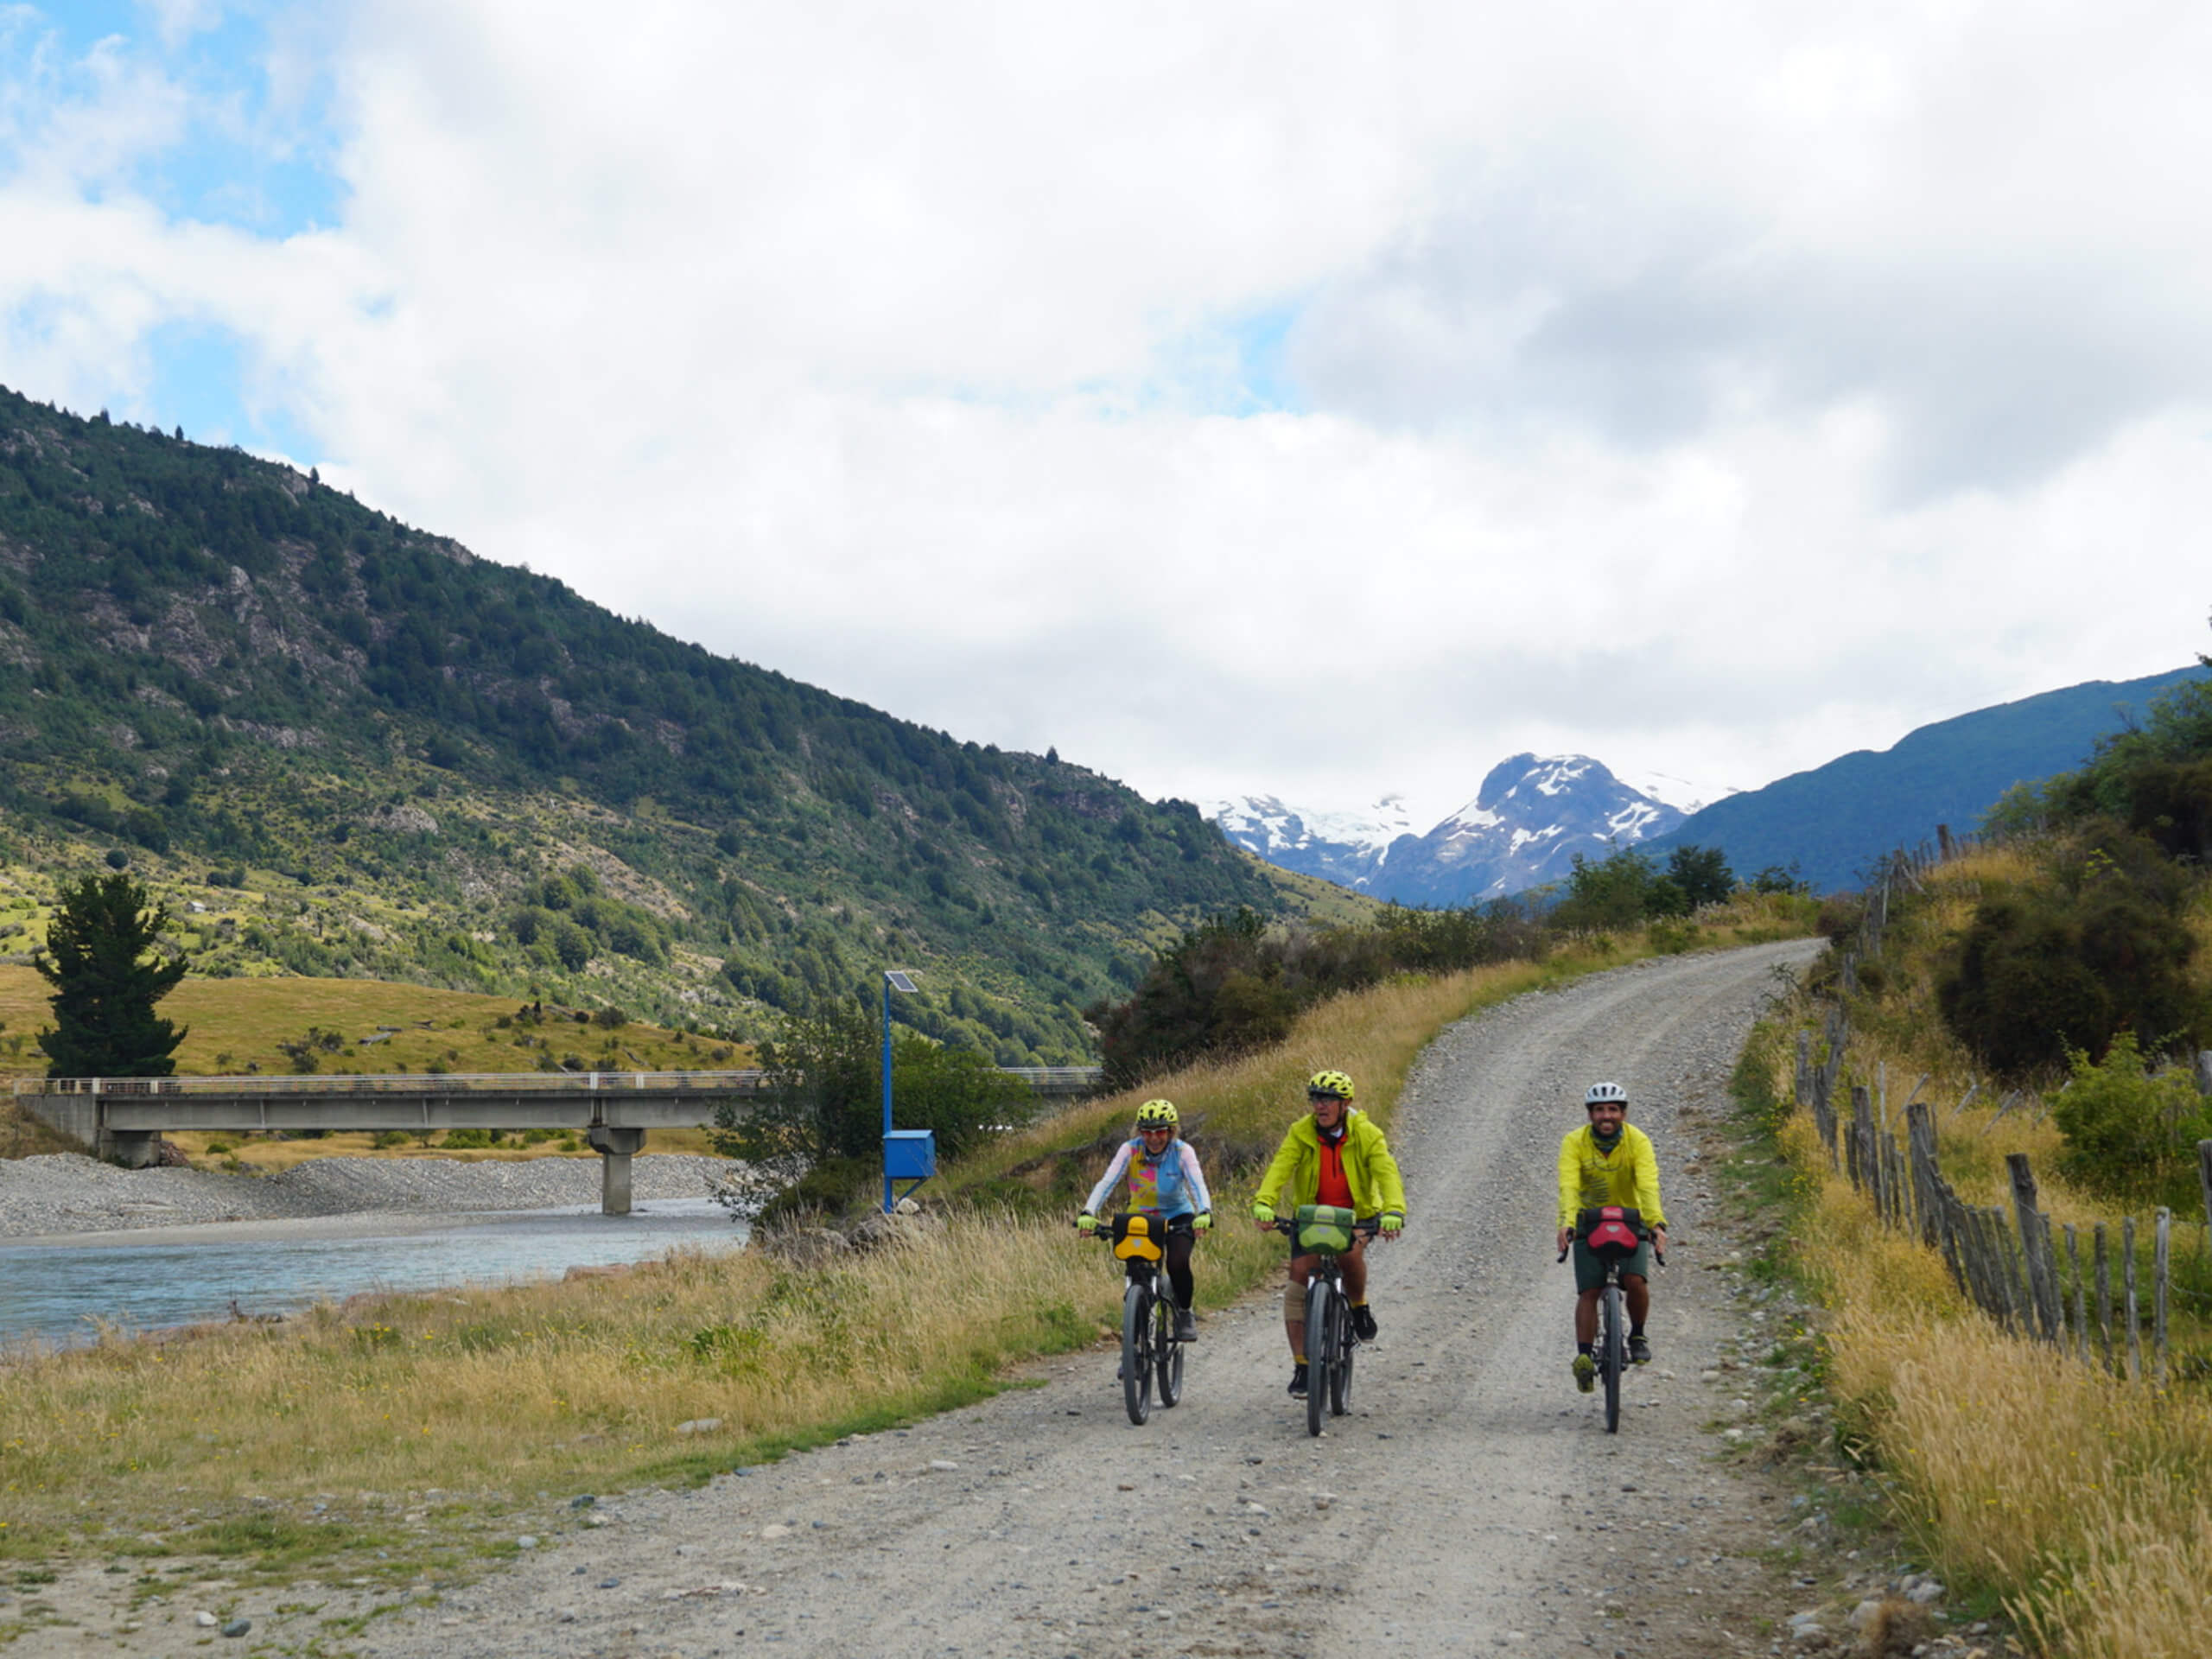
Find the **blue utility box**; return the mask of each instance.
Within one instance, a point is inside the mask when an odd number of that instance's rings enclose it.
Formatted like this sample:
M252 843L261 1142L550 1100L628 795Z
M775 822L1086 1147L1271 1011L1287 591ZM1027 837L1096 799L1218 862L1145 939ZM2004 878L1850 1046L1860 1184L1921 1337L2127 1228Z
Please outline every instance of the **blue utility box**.
M925 1129L887 1131L883 1140L886 1179L895 1180L923 1180L936 1174L936 1157L933 1131Z

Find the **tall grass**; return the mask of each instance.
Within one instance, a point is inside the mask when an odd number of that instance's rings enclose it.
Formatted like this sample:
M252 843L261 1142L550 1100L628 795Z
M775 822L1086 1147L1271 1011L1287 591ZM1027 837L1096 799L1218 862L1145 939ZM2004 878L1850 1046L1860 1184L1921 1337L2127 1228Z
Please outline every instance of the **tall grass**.
M1937 1255L1882 1226L1866 1200L1832 1169L1807 1117L1797 1116L1780 1134L1806 1196L1796 1237L1800 1263L1827 1305L1830 1377L1863 1457L1881 1471L1931 1560L1955 1582L1995 1592L2044 1651L2082 1659L2142 1659L2202 1651L2212 1574L2212 1403L2196 1383L2165 1390L2113 1379L2043 1344L2011 1336L1956 1294ZM2054 1222L2117 1224L2118 1214L2069 1186L2056 1172L2061 1138L2032 1090L1999 1116L2002 1091L1987 1086L1962 1112L1955 1109L1975 1077L1971 1060L1944 1032L1934 1002L1942 941L1967 925L1975 899L2026 877L2020 853L1984 854L1934 873L1928 893L1891 927L1874 995L1854 1004L1845 1081L1886 1085L1893 1122L1916 1084L1936 1104L1943 1171L1970 1202L2010 1205L2004 1155L2027 1152ZM1775 1032L1765 1050L1776 1090L1789 1093L1787 1046ZM2177 1267L2203 1248L2196 1228L2176 1228Z

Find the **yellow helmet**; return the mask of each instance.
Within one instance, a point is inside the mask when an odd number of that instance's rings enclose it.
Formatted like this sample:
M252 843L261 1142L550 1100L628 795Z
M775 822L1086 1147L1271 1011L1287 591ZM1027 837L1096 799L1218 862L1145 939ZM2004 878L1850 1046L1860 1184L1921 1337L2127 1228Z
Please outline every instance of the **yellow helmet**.
M1179 1112L1173 1103L1165 1099L1154 1099L1145 1103L1136 1110L1135 1125L1140 1131L1152 1128L1175 1128L1179 1122Z
M1308 1097L1321 1096L1333 1097L1349 1103L1354 1096L1355 1091L1353 1081L1349 1075L1338 1071L1325 1070L1315 1073L1309 1080L1307 1089Z

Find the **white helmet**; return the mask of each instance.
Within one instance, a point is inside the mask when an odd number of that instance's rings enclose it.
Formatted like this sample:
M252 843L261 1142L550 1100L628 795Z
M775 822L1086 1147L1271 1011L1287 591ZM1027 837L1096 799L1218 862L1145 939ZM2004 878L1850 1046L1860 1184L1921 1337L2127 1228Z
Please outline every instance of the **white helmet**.
M1585 1096L1586 1109L1599 1103L1618 1103L1625 1108L1628 1103L1628 1093L1618 1083L1607 1081L1593 1084L1586 1091Z

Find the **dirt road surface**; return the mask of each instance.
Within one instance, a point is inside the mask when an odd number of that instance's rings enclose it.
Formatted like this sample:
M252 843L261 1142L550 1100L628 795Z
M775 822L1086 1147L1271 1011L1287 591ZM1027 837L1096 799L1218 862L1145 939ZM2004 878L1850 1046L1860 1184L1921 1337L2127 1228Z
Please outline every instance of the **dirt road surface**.
M1452 1028L1423 1060L1395 1134L1414 1218L1402 1243L1375 1249L1372 1295L1382 1338L1362 1352L1352 1411L1315 1440L1285 1390L1289 1358L1274 1295L1207 1321L1188 1369L1185 1402L1133 1427L1103 1352L1052 1362L1027 1389L902 1432L864 1437L684 1493L643 1494L606 1503L608 1525L551 1534L518 1569L364 1635L375 1655L729 1655L762 1651L897 1656L1472 1654L1693 1656L1766 1650L1758 1622L1787 1617L1791 1587L1754 1558L1778 1533L1779 1494L1716 1459L1711 1421L1728 1416L1735 1392L1716 1370L1749 1318L1722 1274L1698 1271L1700 1252L1720 1245L1681 1113L1718 1115L1738 1045L1783 964L1802 965L1815 947L1799 943L1651 962L1527 998ZM1571 1279L1551 1249L1558 1137L1581 1119L1581 1090L1599 1077L1623 1080L1658 1147L1676 1252L1656 1288L1653 1365L1632 1376L1618 1436L1569 1379Z
M1796 1516L1779 1477L1724 1454L1724 1428L1750 1405L1740 1366L1769 1328L1738 1273L1711 1270L1735 1249L1710 1179L1729 1071L1780 969L1802 968L1818 944L1799 942L1647 962L1520 999L1447 1030L1416 1068L1393 1131L1413 1212L1403 1240L1374 1249L1371 1294L1382 1339L1361 1351L1352 1411L1316 1440L1285 1389L1289 1366L1277 1294L1205 1319L1180 1406L1131 1426L1105 1349L1040 1363L1026 1387L905 1430L868 1436L721 1478L699 1491L638 1492L549 1510L517 1565L475 1585L393 1609L389 1592L298 1585L232 1596L222 1618L251 1617L251 1632L225 1641L187 1597L124 1611L94 1563L44 1589L69 1623L23 1632L13 1653L359 1652L379 1656L897 1656L1522 1654L1669 1659L1769 1652L1778 1624L1817 1594L1774 1558ZM1631 1375L1618 1435L1570 1379L1572 1277L1553 1255L1555 1151L1589 1082L1620 1080L1658 1148L1674 1249L1655 1287L1654 1363Z

